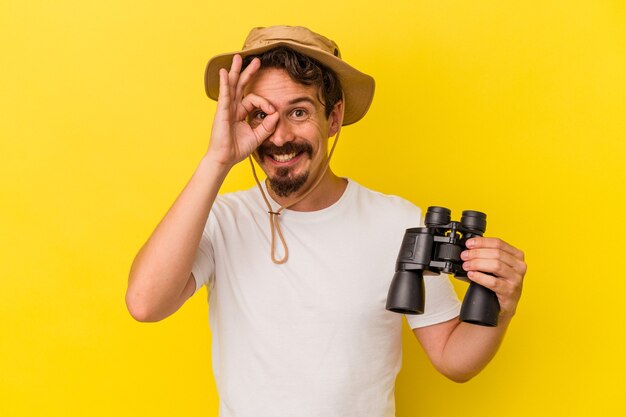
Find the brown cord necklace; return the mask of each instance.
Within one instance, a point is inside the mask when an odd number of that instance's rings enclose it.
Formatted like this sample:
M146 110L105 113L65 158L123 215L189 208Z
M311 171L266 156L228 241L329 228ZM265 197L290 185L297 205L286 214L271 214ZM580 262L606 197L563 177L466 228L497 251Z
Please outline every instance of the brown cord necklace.
M338 141L343 119L343 111L339 122L339 126L331 149L327 160L324 167L316 181L305 193L294 201L278 208L278 210L274 211L262 187L257 175L251 155L248 158L252 168L253 175L268 210L269 216L271 239L271 259L276 264L284 264L288 259L289 254L287 245L280 226L279 217L282 211L298 203L308 196L320 183L326 172ZM277 259L275 253L275 236L277 233L284 250L284 255L281 259Z

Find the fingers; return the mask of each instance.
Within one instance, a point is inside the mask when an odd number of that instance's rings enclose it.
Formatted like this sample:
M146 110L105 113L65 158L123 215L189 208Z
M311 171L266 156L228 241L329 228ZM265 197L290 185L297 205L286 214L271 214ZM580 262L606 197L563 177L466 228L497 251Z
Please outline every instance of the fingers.
M230 94L233 100L237 103L243 98L243 91L245 87L249 82L254 74L257 72L261 65L259 58L254 58L248 66L242 72L243 60L241 56L237 54L233 58L230 70L228 73L228 81Z
M259 145L274 132L279 116L274 107L267 99L253 94L248 94L242 101L237 116L239 120L244 120L248 115L252 115L249 121L250 125ZM257 115L258 112L262 114Z
M498 238L493 238L477 237L468 240L466 244L470 250L466 251L461 255L464 260L471 260L479 258L494 259L499 261L507 265L523 278L527 271L527 265L525 262L525 256L523 252L502 240ZM490 273L495 271L486 271Z
M249 94L242 100L240 110L241 114L238 114L238 118L242 120L251 113L253 118L256 117L255 110L259 110L263 113L263 117L261 118L250 120L250 126L251 126L259 144L269 137L274 131L279 118L279 115L273 105L266 99L260 96L253 94Z
M236 88L240 77L240 73L242 65L242 60L241 56L237 54L233 58L230 69L220 68L219 73L220 83L219 87L218 102L222 104L222 106L226 104L230 104L231 99L235 98Z
M242 61L241 57L238 55L234 55L230 70L223 68L219 69L219 84L218 103L217 110L222 112L223 116L227 118L227 112L231 110L234 96L236 91L234 87L239 79L239 73L241 69Z
M520 250L514 247L502 240L498 238L475 237L470 239L466 242L466 246L471 249L486 248L496 249L501 250L508 253L517 258L523 261L524 259L524 253Z
M467 271L479 271L491 273L499 277L505 278L522 279L526 273L527 269L527 265L523 260L523 253L515 248L507 244L502 245L504 242L499 239L489 238L483 238L482 242L476 242L475 245L467 245L475 248L461 252L461 259L465 261L462 268ZM497 246L497 248L483 247L485 246ZM478 245L485 245L479 248ZM516 253L517 256L510 253Z
M501 263L496 267L497 261L489 260L482 260L480 267L480 271L474 270L469 270L467 275L470 280L492 291L496 294L501 309L499 314L512 317L514 315L522 293L523 280L523 276L512 271Z
M489 273L502 278L518 278L521 274L508 265L496 259L472 259L474 260L463 262L463 269L467 271L479 271Z
M517 272L523 275L526 270L526 265L523 261L507 252L497 249L472 249L461 252L461 258L465 261L471 261L481 259L490 259L502 262Z
M253 129L253 131L257 139L259 145L273 133L276 127L279 117L279 113L275 113L268 115L263 119L262 123Z
M238 110L237 119L242 120L251 114L254 119L249 122L253 132L259 144L269 137L274 131L279 118L279 115L273 105L266 99L260 96L253 94L249 94L244 97ZM256 118L255 110L259 110L263 113L263 117Z
M234 112L234 120L239 121L243 121L247 115L252 109L249 104L243 103L243 94L245 86L249 83L253 76L259 69L261 65L259 58L253 59L249 65L242 71L243 61L241 56L237 54L233 58L230 71L223 68L219 70L220 86L218 98L218 108L221 110L226 110ZM268 111L267 106L262 110L268 114L274 111ZM245 111L241 106L242 103L246 106Z
M261 65L260 59L254 58L248 66L244 70L241 74L236 85L235 96L236 100L240 100L243 95L243 90L248 83L251 79L253 75L257 72Z
M236 54L233 58L230 69L229 74L229 84L231 88L231 93L234 97L234 88L237 84L239 78L242 65L242 59L240 55Z
M502 285L502 280L492 275L476 271L469 271L468 274L468 278L477 283L497 293L498 287Z
M468 278L480 285L495 292L498 297L502 308L514 311L516 306L519 301L522 291L522 281L509 281L498 278L488 274L476 271L468 272Z
M479 271L492 274L498 277L517 281L521 281L526 273L527 266L524 260L524 255L522 251L497 238L487 238L477 237L469 240L466 244L470 249L466 250L461 253L461 258L465 261L462 268L467 271Z
M254 110L259 109L264 113L268 115L273 114L276 110L268 100L260 96L253 94L248 94L241 102L241 106L238 112L237 117L239 120L243 120L246 116L254 111Z
M225 111L229 110L230 104L230 90L228 82L229 76L228 71L223 68L219 70L219 80L220 82L218 98L218 104L217 106L218 110L222 110Z
M468 240L465 245L469 248L461 253L461 257L464 261L463 268L466 272L469 279L495 292L498 298L501 308L501 314L514 315L518 303L521 296L523 283L526 272L527 266L524 260L524 252L497 238L476 237Z

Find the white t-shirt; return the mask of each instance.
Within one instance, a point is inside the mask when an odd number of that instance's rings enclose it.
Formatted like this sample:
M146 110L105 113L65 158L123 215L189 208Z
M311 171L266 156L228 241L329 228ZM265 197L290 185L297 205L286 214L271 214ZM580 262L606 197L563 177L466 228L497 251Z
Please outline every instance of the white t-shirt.
M421 213L418 207L398 197L380 194L349 181L346 191L338 201L330 207L314 212L282 211L280 222L289 250L289 260L279 266L271 261L268 213L258 189L218 196L207 222L193 268L197 289L206 284L209 290L209 318L212 335L213 368L220 399L220 417L391 417L395 415L394 383L401 364L401 315L387 311L385 307L388 289L395 270L395 262L406 228L419 226ZM460 304L447 277L425 277L426 291L425 314L407 317L412 328L435 324L458 316ZM277 242L277 257L282 257L282 246Z

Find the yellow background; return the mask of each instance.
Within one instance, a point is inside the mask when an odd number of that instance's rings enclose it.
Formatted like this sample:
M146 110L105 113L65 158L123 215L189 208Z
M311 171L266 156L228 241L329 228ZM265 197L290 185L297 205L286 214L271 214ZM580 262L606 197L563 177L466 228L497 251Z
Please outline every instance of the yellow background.
M499 355L480 376L466 384L452 384L434 372L408 330L404 333L405 363L397 387L398 416L626 416L624 295L626 147L626 4L621 1L316 1L89 1L1 0L0 5L0 280L0 416L216 416L216 395L211 373L205 289L172 317L158 324L136 324L125 310L124 297L128 269L135 254L185 184L206 148L215 104L204 95L202 77L205 63L211 55L239 48L250 27L274 24L303 24L339 42L346 60L375 77L378 92L365 120L344 130L333 164L336 172L377 190L402 196L423 207L433 204L449 206L458 215L462 209L477 209L488 213L487 235L503 237L526 252L529 268L522 303ZM238 190L254 184L244 163L228 177L222 191Z

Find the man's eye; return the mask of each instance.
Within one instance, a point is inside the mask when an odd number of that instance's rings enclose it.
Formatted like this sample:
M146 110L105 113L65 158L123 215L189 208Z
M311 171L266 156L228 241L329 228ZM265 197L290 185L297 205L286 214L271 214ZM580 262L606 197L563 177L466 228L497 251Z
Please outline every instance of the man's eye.
M292 113L293 116L297 118L302 118L306 117L307 114L305 110L301 109L295 109Z
M254 114L254 118L259 119L264 119L267 115L267 114L261 111L258 112Z

